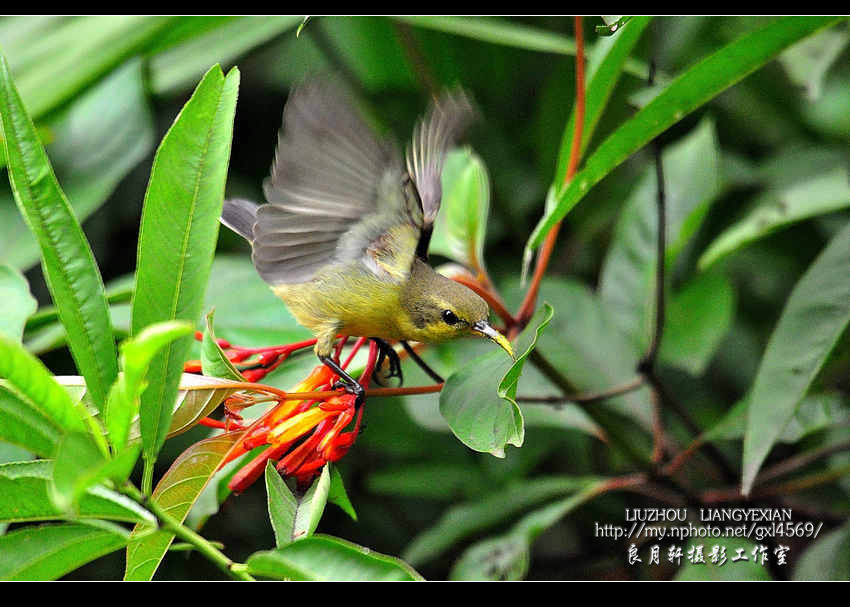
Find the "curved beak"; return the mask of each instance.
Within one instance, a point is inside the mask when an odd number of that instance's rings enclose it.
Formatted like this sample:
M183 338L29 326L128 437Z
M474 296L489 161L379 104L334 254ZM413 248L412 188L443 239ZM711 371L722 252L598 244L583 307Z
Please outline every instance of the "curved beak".
M483 320L474 323L471 327L473 331L482 335L490 339L496 343L510 355L513 360L514 356L510 343L506 337L491 327L487 321Z

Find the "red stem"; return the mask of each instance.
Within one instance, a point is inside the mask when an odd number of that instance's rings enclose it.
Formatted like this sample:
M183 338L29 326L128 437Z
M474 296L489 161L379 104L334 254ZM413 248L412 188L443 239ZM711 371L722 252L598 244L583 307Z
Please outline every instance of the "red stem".
M576 80L575 121L568 165L564 180L565 185L574 177L579 162L585 113L585 67L582 16L575 16L576 57ZM515 331L524 327L533 315L542 278L547 268L562 222L558 222L548 233L539 253L531 283L519 310L516 315L517 323Z

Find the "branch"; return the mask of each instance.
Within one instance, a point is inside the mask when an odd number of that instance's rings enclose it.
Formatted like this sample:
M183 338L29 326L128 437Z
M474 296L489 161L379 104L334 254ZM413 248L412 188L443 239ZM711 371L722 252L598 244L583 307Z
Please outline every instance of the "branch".
M191 546L218 567L226 574L235 580L254 581L253 577L247 573L243 564L235 563L210 542L195 532L185 526L178 520L170 515L152 497L143 495L133 484L128 483L121 488L123 493L147 509L156 516L161 526Z

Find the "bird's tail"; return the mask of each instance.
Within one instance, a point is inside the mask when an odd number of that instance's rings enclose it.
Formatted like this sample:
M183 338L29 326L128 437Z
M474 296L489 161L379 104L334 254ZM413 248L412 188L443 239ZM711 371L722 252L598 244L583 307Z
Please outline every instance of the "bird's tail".
M253 242L253 229L256 219L258 205L250 201L241 199L224 200L220 222L244 238L249 242Z

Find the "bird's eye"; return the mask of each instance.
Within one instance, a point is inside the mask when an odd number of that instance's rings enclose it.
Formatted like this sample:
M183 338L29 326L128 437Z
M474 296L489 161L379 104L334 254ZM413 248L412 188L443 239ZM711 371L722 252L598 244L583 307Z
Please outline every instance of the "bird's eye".
M442 312L441 316L444 322L449 325L454 325L459 321L458 317L450 310L447 309Z

